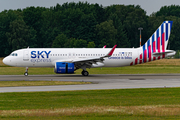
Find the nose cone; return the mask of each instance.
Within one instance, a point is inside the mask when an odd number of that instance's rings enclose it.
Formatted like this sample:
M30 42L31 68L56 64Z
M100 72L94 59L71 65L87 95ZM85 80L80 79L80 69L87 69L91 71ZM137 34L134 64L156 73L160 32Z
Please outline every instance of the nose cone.
M7 58L6 56L3 60L3 63L7 65Z
M11 61L8 57L6 57L3 59L3 63L7 65L10 65Z

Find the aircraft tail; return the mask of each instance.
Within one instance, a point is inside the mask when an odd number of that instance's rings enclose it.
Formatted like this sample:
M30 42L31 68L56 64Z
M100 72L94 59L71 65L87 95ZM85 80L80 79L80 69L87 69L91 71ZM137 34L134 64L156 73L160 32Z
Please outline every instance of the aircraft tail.
M149 62L155 60L164 58L168 56L169 55L170 55L169 51L167 49L166 51L168 43L173 22L174 21L164 21L154 33L149 39L143 46L138 49L140 49L139 52L139 57L135 59L136 60L129 65L133 65ZM174 53L176 51L173 51L173 55Z
M173 21L164 21L154 33L149 39L143 46L143 51L144 53L147 49L148 52L152 50L152 53L157 52L165 52L166 49L168 44L169 39L172 26Z

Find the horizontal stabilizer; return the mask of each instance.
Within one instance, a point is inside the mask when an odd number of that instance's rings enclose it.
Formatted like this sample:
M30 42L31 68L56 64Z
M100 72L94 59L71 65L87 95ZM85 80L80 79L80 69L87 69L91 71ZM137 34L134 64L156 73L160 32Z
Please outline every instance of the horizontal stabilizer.
M164 54L168 57L173 56L176 54L176 51L172 50L167 50L164 52L158 52L152 53L154 57L156 57L160 56Z

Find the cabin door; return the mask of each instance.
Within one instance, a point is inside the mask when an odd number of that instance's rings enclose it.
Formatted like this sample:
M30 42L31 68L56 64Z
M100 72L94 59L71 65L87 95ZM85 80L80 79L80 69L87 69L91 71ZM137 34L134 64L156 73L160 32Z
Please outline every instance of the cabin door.
M24 50L23 53L23 60L25 61L29 61L29 51L28 50Z

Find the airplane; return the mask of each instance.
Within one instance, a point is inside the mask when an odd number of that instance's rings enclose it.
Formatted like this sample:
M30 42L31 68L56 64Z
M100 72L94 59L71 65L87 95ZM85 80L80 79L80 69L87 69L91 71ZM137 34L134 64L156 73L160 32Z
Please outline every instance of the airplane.
M144 45L137 48L116 48L117 44L112 48L104 48L106 47L100 48L29 48L17 50L13 52L8 56L3 59L3 63L10 66L21 67L26 67L26 69L24 75L28 77L28 68L31 67L52 67L54 68L54 72L58 74L73 74L75 70L79 69L83 69L82 70L81 74L84 76L89 76L89 72L85 69L89 68L104 67L117 67L130 66L144 63L165 58L165 57L169 57L174 56L176 52L172 50L167 50L167 47L168 43L173 22L174 21L164 21L149 39Z

